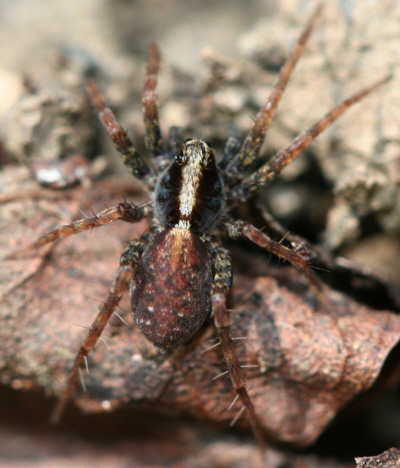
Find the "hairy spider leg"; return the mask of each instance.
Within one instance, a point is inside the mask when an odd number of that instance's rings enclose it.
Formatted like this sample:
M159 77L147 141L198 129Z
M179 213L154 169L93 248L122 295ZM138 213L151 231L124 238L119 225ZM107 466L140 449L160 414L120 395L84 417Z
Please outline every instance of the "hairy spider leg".
M86 86L86 90L92 102L99 114L100 119L114 144L117 150L121 155L124 163L136 178L143 179L150 174L150 167L145 161L136 149L125 131L118 123L113 113L106 103L97 86L92 82L88 82Z
M314 12L309 21L305 29L298 40L294 48L281 69L277 83L272 91L266 104L259 112L256 117L252 128L245 140L240 150L227 167L224 177L229 185L233 185L242 179L244 173L248 167L258 156L267 131L272 121L275 112L277 108L284 90L290 78L295 66L303 52L306 43L321 13L322 5L319 5Z
M229 292L232 284L233 272L231 257L229 251L219 246L212 246L211 249L214 273L214 280L211 293L212 313L224 357L232 384L240 400L247 411L251 427L261 449L265 447L262 428L257 417L246 387L245 379L240 364L237 352L231 334L229 324L229 316L226 305Z
M299 135L288 147L280 151L269 161L248 177L234 189L239 202L247 200L262 189L265 184L273 180L281 171L285 167L295 158L295 156L308 146L311 142L315 138L329 126L351 106L389 81L392 77L388 76L378 82L347 99L335 107L323 117L315 123L307 130Z
M310 265L307 259L297 252L286 247L280 243L272 240L270 237L249 223L239 220L241 221L232 221L225 224L226 233L233 239L246 239L251 241L260 247L272 253L289 262L296 267L301 269L314 281L314 276L311 271Z
M160 129L158 111L158 98L155 90L157 83L157 75L159 70L160 56L159 50L156 44L152 43L148 49L148 58L142 98L143 111L144 115L145 135L145 140L146 146L152 157L162 156L158 162L156 159L156 163L164 162L165 158L165 150Z
M87 356L93 349L96 344L109 320L112 316L135 274L140 258L149 239L142 238L131 242L125 249L120 258L120 264L114 284L108 297L100 309L96 318L89 329L86 339L83 341L70 374L65 388L52 413L50 420L53 425L58 423L64 411L66 404L74 390L76 381L79 375L79 371Z
M139 221L146 217L150 216L152 212L149 205L138 207L132 204L124 202L108 208L93 216L60 227L43 235L36 241L27 247L23 249L15 251L8 255L5 259L13 259L21 257L51 242L88 230L105 225L117 220L134 223Z
M302 257L307 259L312 264L321 253L317 254L315 250L315 246L312 246L309 241L294 233L290 232L274 218L264 205L260 203L256 203L255 206L268 227L276 236L281 238L280 244L285 240L290 244L292 250L298 253L301 253Z
M142 104L144 116L145 134L145 142L147 148L154 160L155 172L158 173L165 168L169 160L169 156L164 147L159 123L158 108L158 98L155 90L157 83L157 77L159 69L160 57L159 50L156 44L150 44L148 51L148 57L142 97ZM97 110L100 118L116 148L121 155L124 163L137 178L141 179L145 179L150 188L153 188L156 181L155 175L151 173L150 166L135 148L132 142L125 131L118 123L113 113L106 103L98 88L93 82L89 82L86 87L87 92L90 97L93 104ZM183 141L177 138L176 141ZM172 146L176 147L177 143Z
M223 151L223 156L218 164L218 168L219 168L224 179L224 182L228 183L230 181L225 179L226 174L225 170L228 165L239 152L242 144L240 138L236 136L230 136L227 141Z

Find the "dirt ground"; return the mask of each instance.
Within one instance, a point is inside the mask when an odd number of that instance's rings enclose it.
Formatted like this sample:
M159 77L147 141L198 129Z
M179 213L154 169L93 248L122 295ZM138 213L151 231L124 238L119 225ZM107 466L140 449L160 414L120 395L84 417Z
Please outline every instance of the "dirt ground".
M98 345L89 363L88 394L78 391L60 425L52 428L47 421L83 335L82 327L89 327L111 283L124 242L143 234L147 223L112 225L41 250L36 256L16 261L0 260L0 467L170 467L355 466L354 457L373 456L400 444L399 356L400 324L400 154L399 111L400 7L394 0L334 0L325 4L321 18L288 85L263 148L263 159L269 158L345 98L391 74L393 79L350 109L261 193L257 211L247 204L234 213L260 226L260 212L270 212L289 233L285 242L296 244L300 235L315 258L316 271L326 285L315 292L301 273L282 265L248 244L228 244L234 255L235 281L231 299L239 321L237 333L248 337L241 353L244 362L256 354L260 370L247 369L248 380L269 444L263 462L243 416L233 430L228 425L236 413L227 410L234 397L228 381L212 379L222 372L218 350L203 354L213 336L211 327L206 328L178 364L171 365L167 356L153 350L133 326L127 301L121 305L129 324L112 323L106 339L111 351ZM74 0L67 2L17 0L0 4L0 257L25 245L53 227L127 199L138 204L147 200L144 187L127 172L100 125L83 89L86 79L94 80L141 153L145 153L141 100L147 45L156 41L163 55L158 84L161 126L165 135L172 124L183 127L185 135L210 141L220 155L230 133L246 135L258 110L265 104L280 69L317 3L309 0L136 1Z

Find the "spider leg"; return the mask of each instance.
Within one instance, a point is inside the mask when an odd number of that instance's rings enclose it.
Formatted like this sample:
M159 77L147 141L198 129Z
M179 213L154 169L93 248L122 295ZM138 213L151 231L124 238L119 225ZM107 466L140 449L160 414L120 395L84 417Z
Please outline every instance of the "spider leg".
M240 139L236 136L230 136L228 139L226 144L224 148L223 155L221 160L218 164L218 167L221 171L221 173L228 184L229 179L225 171L227 166L233 159L238 153L241 147L241 143Z
M299 153L309 145L314 138L315 138L329 126L351 106L389 81L392 76L388 76L342 102L335 107L323 117L315 123L307 130L294 139L291 145L277 153L270 161L262 166L250 176L245 179L234 191L239 199L238 201L244 201L248 199L263 188L265 184L274 179L295 157Z
M135 148L132 142L123 128L118 123L113 113L106 103L97 86L92 82L88 82L86 86L86 90L92 102L99 114L100 119L114 144L117 150L121 155L124 163L137 178L142 179L150 173L150 169L148 165Z
M293 250L306 258L312 263L316 260L319 255L316 253L316 249L310 242L298 235L289 231L274 218L264 205L260 203L256 203L256 207L269 229L274 233L274 235L281 238L280 244L285 239L286 245L290 245Z
M229 324L229 316L226 305L228 295L231 287L233 274L231 259L229 251L219 246L211 246L211 252L213 261L214 273L214 281L212 289L212 312L218 336L231 381L238 397L247 411L253 432L261 448L264 449L263 432L247 390L244 376L239 361L235 345L231 336Z
M311 17L305 29L298 40L293 50L284 64L279 74L278 82L272 91L268 100L264 107L260 110L256 117L252 128L245 140L238 154L231 161L226 171L230 186L231 185L242 179L244 173L246 169L258 156L267 131L272 121L273 117L281 98L283 92L289 80L294 68L302 53L306 43L319 17L322 7L320 4Z
M159 70L160 56L158 47L154 44L150 44L148 51L148 56L147 67L142 97L142 101L144 117L144 121L146 134L145 139L146 145L153 158L154 157L162 156L161 161L162 163L165 158L165 151L160 129L158 113L158 98L155 90L157 83L157 75Z
M45 234L26 248L12 252L4 259L13 259L21 257L53 241L66 237L113 222L113 221L120 220L128 222L137 222L151 214L151 206L138 207L129 203L125 202L115 205L114 207L108 208L97 214L91 217L86 218L58 228Z
M260 230L249 223L242 221L232 221L225 224L226 231L231 238L236 239L246 239L251 241L260 247L263 248L298 267L305 271L305 272L310 278L314 278L308 260L298 253L273 240Z
M109 320L113 314L134 275L140 258L143 252L146 242L142 239L138 239L127 246L120 258L120 266L114 284L108 297L102 306L96 318L89 329L87 336L83 342L78 353L73 367L68 379L67 385L62 394L53 411L50 419L52 424L57 424L74 389L76 381L79 376L79 371L84 362L86 357L96 344Z

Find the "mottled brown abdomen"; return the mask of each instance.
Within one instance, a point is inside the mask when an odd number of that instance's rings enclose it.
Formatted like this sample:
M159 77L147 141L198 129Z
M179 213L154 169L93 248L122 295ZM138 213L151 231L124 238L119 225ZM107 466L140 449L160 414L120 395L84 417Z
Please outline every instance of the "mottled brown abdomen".
M146 248L140 261L131 292L131 304L136 324L147 338L157 347L162 348L175 347L188 341L200 328L210 311L210 301L212 282L211 258L203 242L194 234L186 229L174 228L162 232L155 237Z

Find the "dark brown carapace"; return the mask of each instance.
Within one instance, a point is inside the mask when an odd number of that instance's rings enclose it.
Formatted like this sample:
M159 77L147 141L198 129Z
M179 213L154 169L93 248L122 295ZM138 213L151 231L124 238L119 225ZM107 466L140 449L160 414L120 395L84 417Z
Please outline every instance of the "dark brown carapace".
M137 151L105 102L95 84L88 83L87 91L108 133L127 166L137 178L143 180L153 195L149 203L140 207L125 201L94 216L59 228L45 235L28 247L12 254L7 258L15 258L53 241L118 220L129 222L136 222L146 217L153 220L151 227L140 239L132 240L122 254L118 272L109 296L102 306L79 351L67 385L53 413L52 422L58 421L74 388L80 369L88 354L92 350L126 290L130 289L132 310L137 325L150 342L162 349L176 347L187 342L200 328L211 313L230 378L236 393L247 413L252 428L259 444L263 444L263 427L251 402L230 329L227 301L232 282L232 265L229 251L221 246L224 238L248 240L300 268L315 282L307 259L298 252L276 242L247 222L233 219L230 215L232 208L252 198L324 130L350 106L390 79L385 78L341 103L293 141L291 145L279 152L268 162L248 176L247 171L258 156L267 131L286 85L321 11L319 7L312 17L280 72L278 81L268 101L255 118L254 125L242 144L236 137L229 138L220 162L216 162L214 151L208 143L191 139L184 142L179 129L175 126L170 130L166 146L161 135L158 117L158 102L155 90L159 65L159 54L156 45L150 47L143 97L143 105L147 147L152 158L152 164L147 164Z

